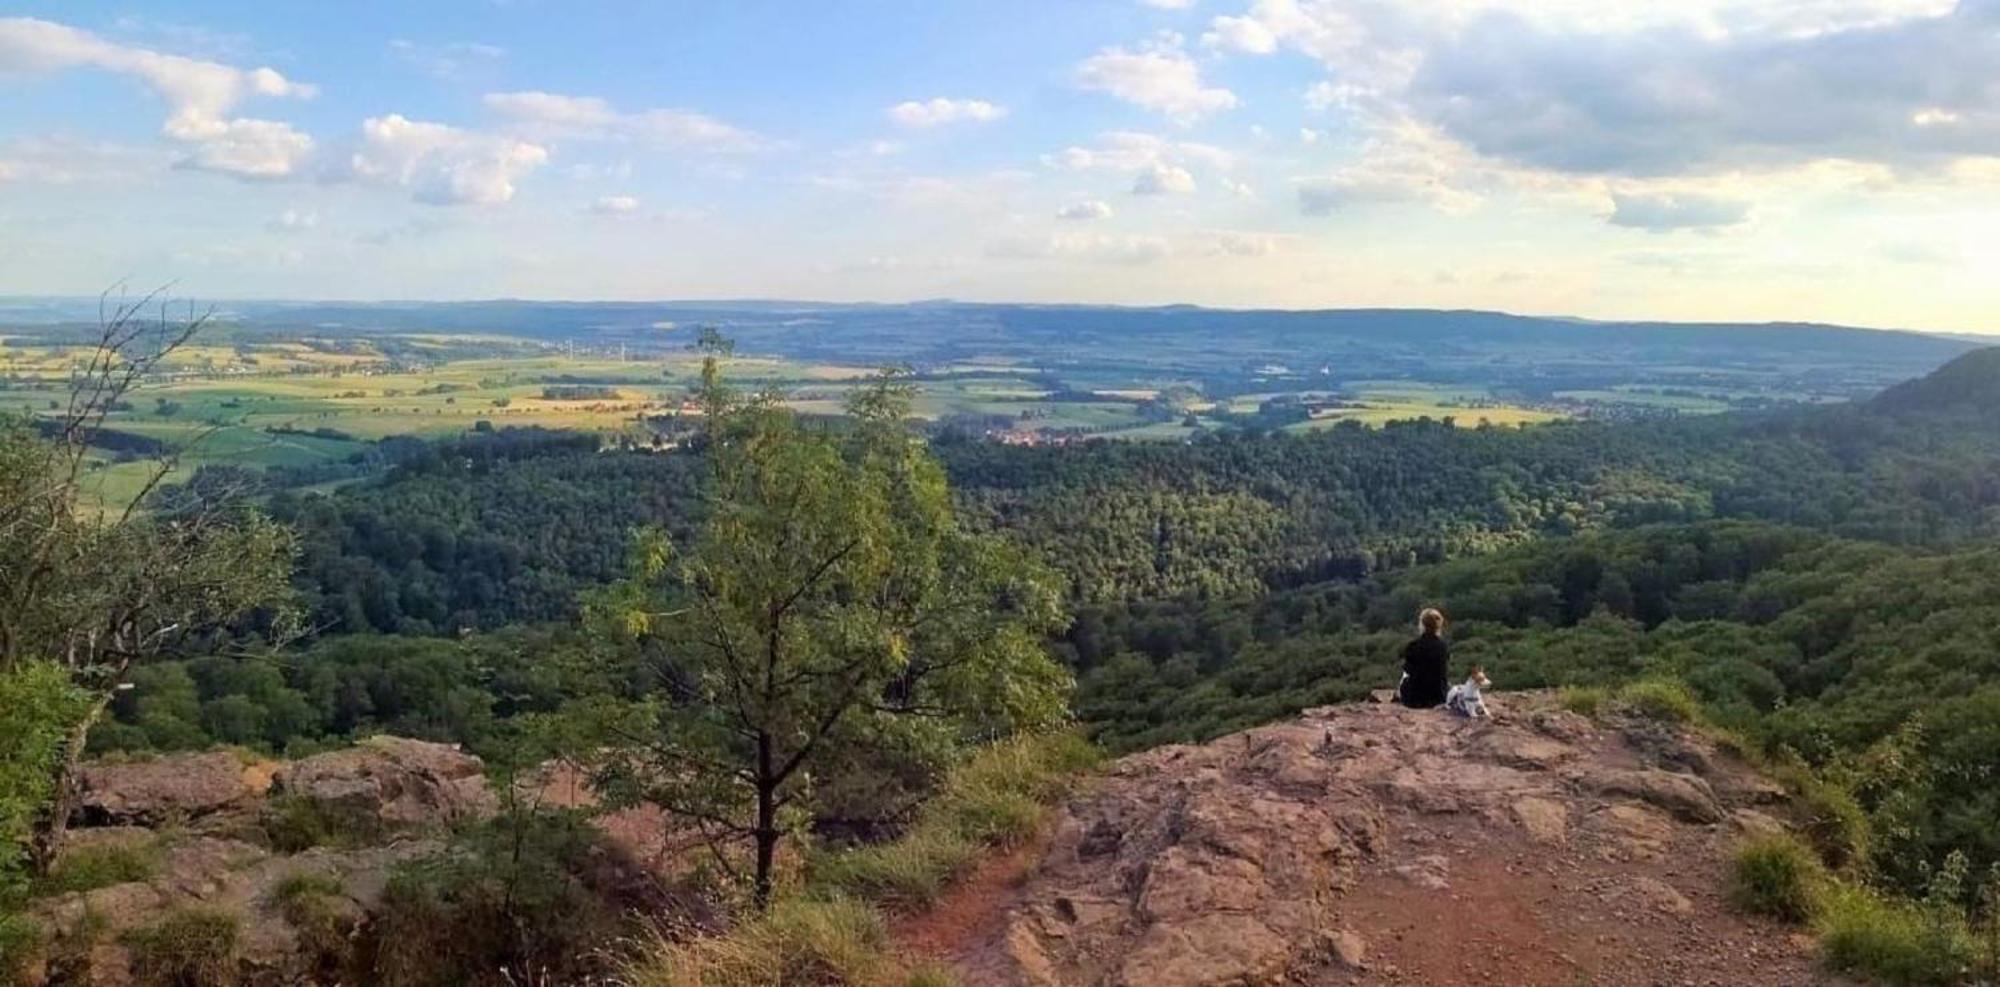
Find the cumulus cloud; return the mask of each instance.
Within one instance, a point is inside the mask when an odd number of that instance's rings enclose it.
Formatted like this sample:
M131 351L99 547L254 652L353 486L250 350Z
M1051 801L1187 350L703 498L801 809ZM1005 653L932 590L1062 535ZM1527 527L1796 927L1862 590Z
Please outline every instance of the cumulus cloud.
M599 196L591 205L591 211L601 214L612 215L630 214L637 211L641 205L638 199L628 195Z
M1142 170L1135 176L1131 191L1137 195L1190 194L1196 191L1196 183L1191 173L1178 166L1156 163Z
M1685 229L1710 230L1741 224L1749 218L1751 207L1750 202L1713 195L1664 193L1642 194L1613 192L1612 197L1614 208L1609 218L1610 223L1617 226L1660 232Z
M1067 205L1059 209L1056 213L1057 218L1072 221L1086 221L1107 219L1113 216L1113 210L1108 204L1098 200L1086 200Z
M182 165L250 178L280 177L295 172L312 152L312 139L283 122L232 116L238 104L255 97L311 99L317 88L291 80L267 67L243 69L213 61L190 58L110 41L90 32L37 18L0 18L0 73L44 74L74 69L92 69L133 77L155 92L169 107L161 132L191 148Z
M363 121L361 142L348 161L352 176L409 188L415 200L434 205L497 204L512 200L519 180L548 162L548 152L543 146L511 138L470 132L443 124L410 120L396 113Z
M631 112L619 110L602 98L533 91L488 93L484 98L485 105L505 117L514 129L529 140L594 139L644 142L668 148L713 152L738 152L758 150L768 143L756 134L698 112L682 109L660 108Z
M1004 117L1008 112L1005 108L983 100L971 99L955 99L939 97L926 100L900 102L886 111L891 120L902 127L924 128L962 122L990 122Z
M1670 4L1616 4L1585 0L1423 0L1394 4L1335 3L1324 0L1257 0L1241 15L1215 18L1203 40L1219 49L1256 55L1290 49L1322 62L1330 78L1308 91L1308 103L1383 121L1410 118L1495 161L1560 175L1626 177L1684 176L1740 169L1782 169L1834 158L1912 168L1963 157L2000 155L2000 88L1989 84L1991 65L2000 64L2000 2L1981 0L1801 0L1779 3L1744 0L1685 0Z
M1192 123L1214 113L1234 108L1239 103L1235 93L1225 88L1209 86L1202 79L1200 66L1183 51L1180 37L1169 35L1137 49L1109 47L1084 60L1076 69L1076 82L1085 89L1105 92L1121 100L1162 114L1180 123Z

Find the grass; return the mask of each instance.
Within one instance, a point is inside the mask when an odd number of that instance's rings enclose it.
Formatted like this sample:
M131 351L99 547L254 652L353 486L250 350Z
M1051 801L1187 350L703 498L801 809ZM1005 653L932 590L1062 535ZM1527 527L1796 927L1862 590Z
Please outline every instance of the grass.
M816 893L852 896L898 909L930 904L986 847L1019 842L1033 836L1047 804L1065 791L1076 773L1095 763L1096 750L1074 734L1008 739L984 749L954 772L903 838L887 843L818 855L811 864L807 888Z
M1969 973L1980 960L1974 940L1961 914L1949 909L1886 898L1870 890L1852 885L1834 885L1824 897L1815 925L1828 964L1836 969L1864 973L1894 985L1946 985L1970 982Z
M297 932L302 942L321 956L337 955L344 942L344 916L335 903L344 895L344 889L338 880L329 875L310 872L301 872L289 876L272 888L270 896L278 911Z
M42 936L38 925L25 915L0 913L0 983L15 983L23 976L29 963L38 955L42 945Z
M318 846L345 848L369 845L380 842L384 835L384 827L380 819L364 810L335 808L313 800L296 796L278 796L268 802L261 820L263 830L273 849L283 853L297 853Z
M1621 705L1638 715L1659 721L1685 724L1699 723L1702 718L1700 701L1685 684L1673 679L1653 678L1630 683L1618 691L1617 699Z
M1603 687L1587 686L1565 686L1559 692L1559 702L1563 709L1594 719L1601 715L1611 698L1609 690Z
M158 869L159 855L157 846L149 840L144 842L111 844L73 848L62 855L51 872L34 883L31 893L38 897L89 891L118 884L146 880L154 876Z
M1742 910L1791 922L1804 922L1816 914L1827 876L1813 849L1788 834L1773 834L1752 838L1738 848L1734 860L1729 894L1731 902Z
M768 911L739 923L729 933L677 942L658 937L626 969L622 982L638 987L735 987L840 984L856 987L940 987L954 982L946 970L933 966L910 967L893 955L880 907L905 909L933 902L984 848L1029 840L1039 827L1046 805L1068 791L1078 773L1097 763L1099 751L1076 734L1061 734L1009 739L985 748L954 771L902 838L875 846L816 854L810 862L803 892L776 901Z
M677 943L660 939L643 949L641 960L629 970L623 981L633 987L773 987L779 985L841 984L850 987L915 987L950 982L949 977L932 968L910 971L893 957L886 928L880 915L865 903L839 898L828 900L791 899L777 902L765 913L740 924L727 936L705 937Z
M235 914L217 909L192 907L174 911L157 923L127 932L124 939L131 956L134 982L145 987L216 987L235 983L240 921Z

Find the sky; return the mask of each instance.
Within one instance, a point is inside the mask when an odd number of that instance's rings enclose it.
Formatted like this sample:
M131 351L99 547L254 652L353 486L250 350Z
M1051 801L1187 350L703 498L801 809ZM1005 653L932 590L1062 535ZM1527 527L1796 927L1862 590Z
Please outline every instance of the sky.
M693 2L509 0L175 2L0 0L0 295L93 294L114 282L167 283L196 298L954 299L1286 308L1398 306L1677 320L1794 320L2000 333L2000 0L744 0Z

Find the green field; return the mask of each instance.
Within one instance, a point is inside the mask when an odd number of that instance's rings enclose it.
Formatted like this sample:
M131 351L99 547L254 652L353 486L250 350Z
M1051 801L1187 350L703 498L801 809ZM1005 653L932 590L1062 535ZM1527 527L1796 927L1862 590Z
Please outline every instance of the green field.
M418 333L386 337L259 339L229 338L178 349L106 422L114 430L162 440L174 449L172 483L208 463L254 468L301 466L344 461L377 439L400 435L439 438L461 435L485 421L493 427L526 426L643 435L642 419L697 413L688 402L702 357L677 350L632 360L499 336ZM1281 391L1288 382L1273 380L1269 391L1211 400L1194 380L1092 370L1059 373L1061 394L1037 368L1001 359L972 359L932 368L918 381L913 410L922 419L963 421L990 432L1079 434L1142 441L1179 441L1256 413L1266 400L1289 396L1340 403L1288 428L1304 431L1356 420L1371 427L1398 420L1450 417L1465 426L1530 424L1561 417L1557 411L1505 405L1481 389L1402 380L1298 380L1314 390ZM835 416L876 371L869 366L744 356L729 359L726 374L739 388L776 390L797 411ZM69 375L88 352L79 347L0 338L0 412L48 413L64 399ZM141 492L160 467L156 460L103 452L92 459L89 483L96 504L120 507Z

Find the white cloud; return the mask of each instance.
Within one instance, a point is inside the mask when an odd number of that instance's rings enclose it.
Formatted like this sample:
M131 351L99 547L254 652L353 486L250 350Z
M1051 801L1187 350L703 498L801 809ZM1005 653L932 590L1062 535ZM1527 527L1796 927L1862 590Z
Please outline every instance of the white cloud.
M1608 219L1612 225L1658 232L1686 229L1711 230L1741 224L1749 218L1751 206L1749 202L1720 196L1690 193L1631 193L1613 192L1612 197L1614 208Z
M1229 89L1209 86L1203 82L1199 65L1182 50L1180 37L1171 35L1135 50L1118 47L1106 48L1080 63L1075 74L1078 84L1085 89L1105 92L1128 103L1163 114L1178 122L1191 123L1216 112L1228 110L1238 105L1238 98Z
M1202 36L1203 45L1254 54L1268 54L1276 50L1279 37L1267 23L1254 17L1217 16L1211 23L1210 30Z
M1155 164L1137 173L1131 190L1134 195L1191 194L1196 190L1196 183L1191 173L1181 167L1164 164Z
M1004 238L988 245L987 256L1002 259L1033 259L1054 258L1138 265L1162 260L1172 252L1172 245L1166 238L1154 235L1059 232L1044 237L1022 236Z
M971 99L954 99L940 97L922 101L906 101L890 107L886 112L891 120L902 127L924 128L962 122L991 122L1004 117L1008 112L1005 108L983 100Z
M164 155L147 148L61 137L28 137L0 141L0 182L29 182L51 184L112 183L130 182L159 171L168 163Z
M1191 8L1196 0L1138 0L1142 5L1163 10L1182 10Z
M312 138L281 122L231 116L239 103L254 97L312 98L317 87L293 81L267 66L246 70L215 62L174 55L110 41L89 32L45 20L17 17L0 19L0 73L45 74L76 68L89 68L137 78L166 102L170 113L162 125L164 135L190 146L192 152L181 163L187 167L212 170L249 178L273 178L294 173L311 152Z
M389 50L396 57L422 73L442 80L455 80L472 71L490 66L506 56L506 50L498 46L479 42L461 41L438 43L425 43L395 38L388 43Z
M1193 165L1225 171L1235 165L1235 155L1226 149L1201 142L1171 141L1152 134L1130 131L1112 131L1100 134L1094 147L1072 146L1042 159L1045 166L1071 171L1135 172L1162 164L1183 166Z
M768 143L758 135L695 111L663 108L631 112L620 111L602 98L556 94L538 91L488 93L483 99L486 106L504 116L528 139L542 141L570 138L638 141L670 148L714 152L740 152L760 149Z
M516 191L515 183L547 162L549 152L539 145L504 137L474 133L442 124L410 120L400 115L393 114L363 121L361 143L348 162L354 176L409 188L418 201L436 205L495 204L511 201Z
M613 195L596 198L591 205L591 211L601 214L612 215L628 214L638 211L641 202L636 198L628 195Z
M1055 213L1058 219L1074 221L1087 221L1107 219L1113 217L1113 210L1108 204L1098 200L1086 200L1064 206Z

